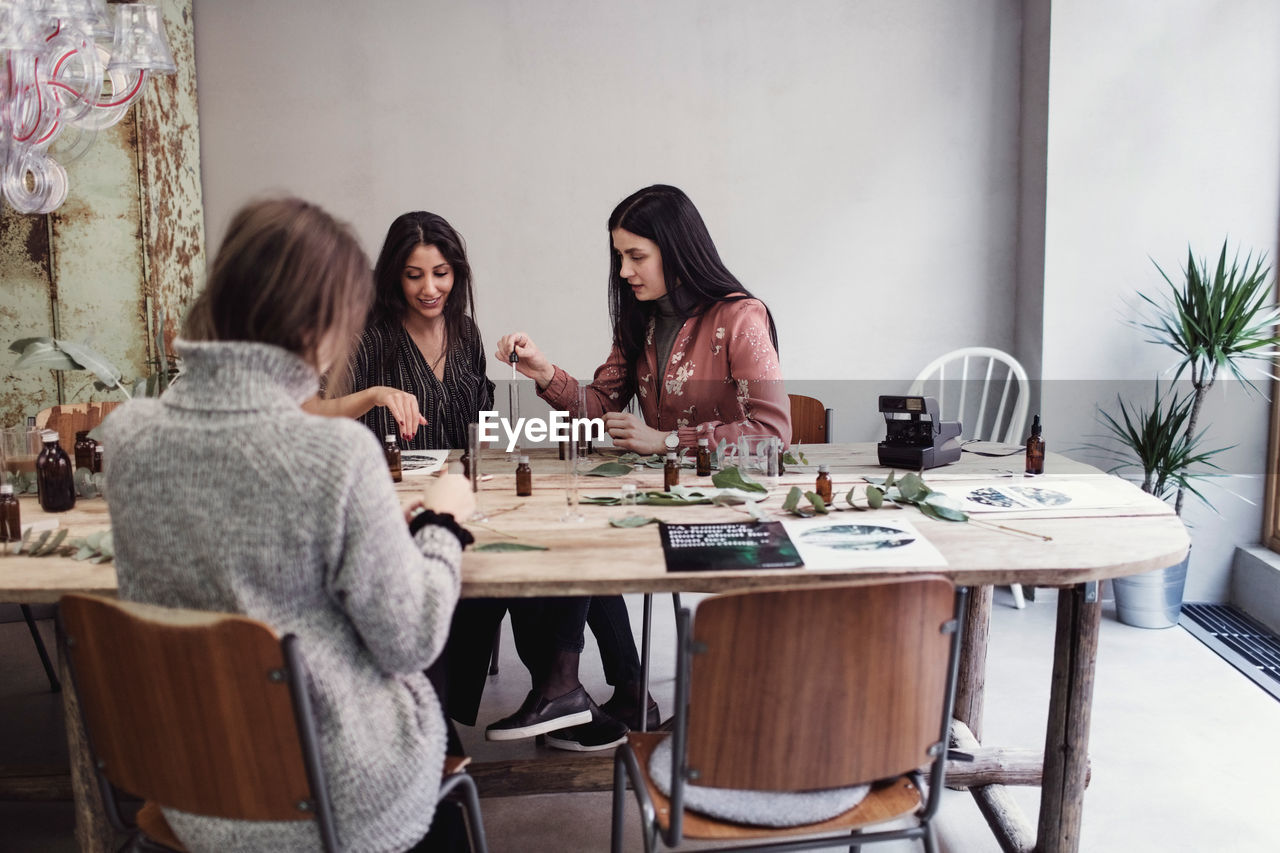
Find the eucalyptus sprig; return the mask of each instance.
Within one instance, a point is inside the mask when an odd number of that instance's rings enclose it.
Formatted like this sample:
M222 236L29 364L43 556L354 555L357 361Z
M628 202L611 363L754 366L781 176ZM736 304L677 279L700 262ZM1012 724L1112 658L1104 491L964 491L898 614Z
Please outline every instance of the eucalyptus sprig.
M927 486L919 474L909 473L898 479L892 470L882 482L868 482L865 491L865 505L860 504L855 496L858 487L851 487L843 498L849 509L860 511L881 509L887 502L890 506L902 505L914 505L926 516L939 520L962 522L969 519L968 514L950 505L945 495ZM782 505L782 509L794 515L806 518L842 510L837 506L827 504L817 493L810 491L806 492L797 487L792 487ZM808 501L808 507L801 504L801 497Z
M36 477L34 472L27 472L15 471L6 473L4 482L13 486L15 494L34 494L38 492L38 486Z

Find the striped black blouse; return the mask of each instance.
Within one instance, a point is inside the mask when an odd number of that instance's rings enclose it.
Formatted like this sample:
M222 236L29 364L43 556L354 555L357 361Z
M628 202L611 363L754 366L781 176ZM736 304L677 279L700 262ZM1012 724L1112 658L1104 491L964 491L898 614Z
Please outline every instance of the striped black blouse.
M399 436L401 449L459 449L467 447L467 424L477 421L479 410L493 410L494 383L486 377L486 361L478 329L468 319L461 340L449 341L442 380L437 378L417 346L400 323L376 323L365 330L358 346L348 365L352 392L379 385L401 389L417 395L420 410L428 421L408 444ZM376 406L361 418L381 442L386 435L400 433L386 407Z

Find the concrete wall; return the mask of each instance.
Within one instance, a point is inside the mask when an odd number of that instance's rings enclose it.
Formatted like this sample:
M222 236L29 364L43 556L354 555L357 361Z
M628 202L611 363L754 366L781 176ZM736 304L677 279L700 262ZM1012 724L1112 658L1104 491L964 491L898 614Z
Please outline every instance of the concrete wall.
M1046 433L1060 450L1100 431L1093 414L1095 402L1114 403L1117 394L1149 396L1152 381L1172 364L1175 356L1126 324L1138 291L1155 294L1164 286L1152 260L1177 280L1190 243L1198 255L1216 259L1222 240L1275 257L1280 223L1280 19L1280 5L1270 0L1170 0L1117 0L1106 2L1060 2L1052 5L1049 87L1043 302ZM1218 512L1192 501L1185 511L1195 545L1186 594L1187 600L1225 600L1234 545L1259 541L1268 405L1229 381L1207 401L1201 425L1209 427L1206 446L1236 445L1221 461L1229 476L1206 490ZM1137 380L1137 388L1118 381Z

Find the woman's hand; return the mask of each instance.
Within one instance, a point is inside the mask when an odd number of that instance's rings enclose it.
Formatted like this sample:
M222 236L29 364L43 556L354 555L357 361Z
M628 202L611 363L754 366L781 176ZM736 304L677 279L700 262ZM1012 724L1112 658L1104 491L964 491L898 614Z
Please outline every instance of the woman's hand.
M641 418L627 412L608 412L603 415L605 430L612 438L615 445L624 449L643 454L662 453L666 451L665 440L668 433L647 426Z
M555 368L526 333L517 332L501 337L498 342L495 357L508 364L513 347L519 359L516 367L520 373L535 380L540 390L545 389L555 375Z
M450 513L460 523L464 522L475 510L475 498L468 479L458 474L449 474L445 473L435 478L424 488L421 504L423 508L439 513Z
M429 423L420 411L416 395L388 386L377 386L373 388L375 405L386 407L398 425L401 435L407 440L412 440L420 427Z

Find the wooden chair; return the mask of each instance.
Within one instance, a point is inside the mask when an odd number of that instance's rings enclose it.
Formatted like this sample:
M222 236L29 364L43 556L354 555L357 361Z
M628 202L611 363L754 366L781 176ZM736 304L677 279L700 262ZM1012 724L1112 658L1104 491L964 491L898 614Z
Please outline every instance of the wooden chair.
M962 439L1001 442L1012 445L1022 445L1026 438L1030 385L1026 371L1014 357L1000 350L986 347L969 347L955 350L938 357L923 368L907 392L913 396L926 395L938 398L941 417L946 420L959 420L962 424ZM1021 585L1011 585L1015 608L1025 608L1025 597Z
M93 403L82 403L58 405L40 411L36 417L36 427L43 429L57 430L62 448L74 459L75 432L91 430L99 425L108 414L122 403L122 401L104 401Z
M791 443L815 444L828 443L832 440L834 413L834 409L826 408L818 399L802 395L789 394L792 431Z
M941 795L960 647L960 624L967 591L938 576L881 583L735 593L703 600L694 621L686 608L679 613L676 703L673 733L632 733L615 756L612 838L613 853L623 850L623 815L628 780L640 807L646 851L654 851L658 835L671 848L690 838L751 843L726 850L791 850L837 846L853 849L882 840L920 838L928 852L936 849L931 823ZM687 785L756 791L801 791L874 783L868 796L849 811L821 822L781 829L730 823L686 809ZM649 758L661 740L672 738L672 780L669 798L658 790L649 773ZM865 831L864 826L913 813L912 825L895 830ZM928 795L923 792L920 768L929 766ZM797 843L795 836L826 835Z
M315 820L324 851L338 850L333 813L322 765L307 685L308 675L297 638L291 634L280 640L266 624L238 615L168 608L83 595L66 595L60 601L60 624L108 819L116 829L134 833L130 843L163 850L184 851L159 808L163 806L203 815L250 821ZM486 850L475 785L461 758L447 767L440 797L461 790L475 850ZM146 800L133 825L126 823L116 805L114 787Z

